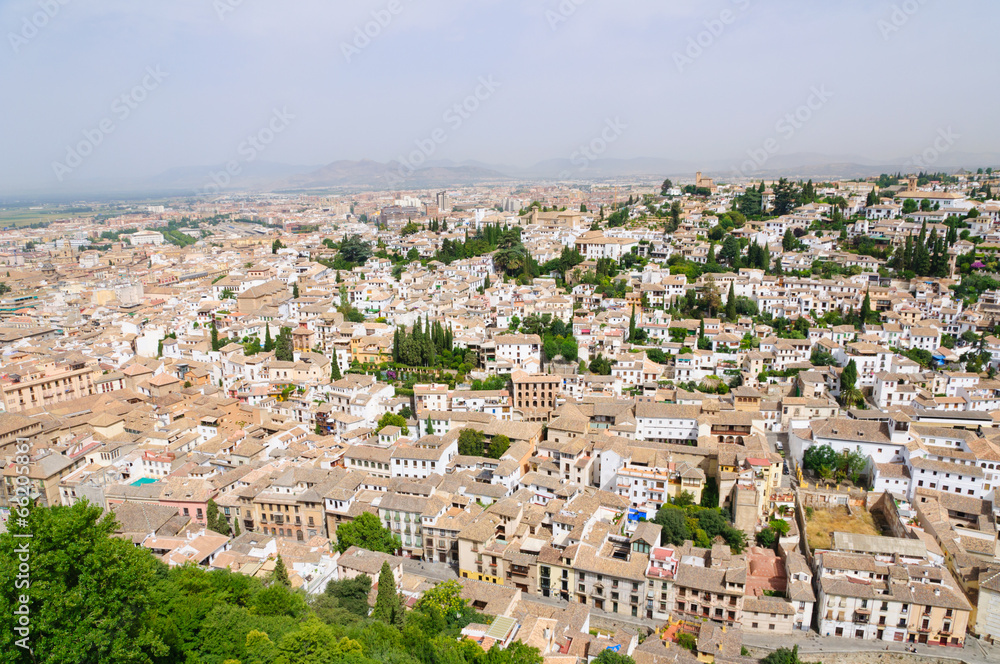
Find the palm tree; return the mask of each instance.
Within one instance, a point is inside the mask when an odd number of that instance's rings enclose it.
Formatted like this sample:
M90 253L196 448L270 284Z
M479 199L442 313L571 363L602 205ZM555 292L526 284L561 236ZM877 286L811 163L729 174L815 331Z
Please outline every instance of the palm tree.
M848 408L859 403L863 402L864 398L863 393L856 387L852 386L843 389L840 396L843 405Z

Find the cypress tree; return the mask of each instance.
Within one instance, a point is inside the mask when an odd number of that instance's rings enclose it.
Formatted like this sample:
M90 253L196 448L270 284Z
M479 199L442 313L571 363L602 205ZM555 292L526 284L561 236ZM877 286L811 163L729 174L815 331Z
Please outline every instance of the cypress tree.
M954 226L950 226L946 236L946 241L948 246L953 245L957 241L958 237L957 231Z
M857 380L857 370L855 361L852 359L845 367L841 375L841 389L842 391L854 388Z
M331 381L335 381L340 380L342 376L337 359L336 351L334 351L331 364L332 364L331 373Z
M725 310L727 319L733 322L736 318L736 299L734 286L734 282L730 282L729 291L727 297L727 301Z
M286 587L290 587L291 585L287 569L280 554L278 554L274 570L272 574L272 582L277 583Z
M373 610L372 617L389 625L402 628L403 616L403 608L400 596L396 590L395 578L387 561L382 564L378 581L376 602Z
M871 310L870 297L867 288L862 304L860 312L860 327L863 327L869 320L871 316Z
M271 352L274 348L274 343L270 334L269 325L266 325L266 330L263 350L266 352Z
M628 338L630 340L634 339L635 333L635 306L633 302L631 311L631 315L629 323Z

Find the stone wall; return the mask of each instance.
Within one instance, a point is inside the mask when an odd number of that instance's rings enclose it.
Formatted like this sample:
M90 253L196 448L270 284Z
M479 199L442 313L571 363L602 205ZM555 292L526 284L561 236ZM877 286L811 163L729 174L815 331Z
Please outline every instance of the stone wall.
M823 664L957 664L964 661L961 649L941 648L949 654L954 650L954 656L943 654L939 656L890 651L866 651L834 652L804 649L800 645L799 652L799 659L804 662L819 662ZM770 649L753 646L744 646L747 650L750 657L760 659L770 654Z

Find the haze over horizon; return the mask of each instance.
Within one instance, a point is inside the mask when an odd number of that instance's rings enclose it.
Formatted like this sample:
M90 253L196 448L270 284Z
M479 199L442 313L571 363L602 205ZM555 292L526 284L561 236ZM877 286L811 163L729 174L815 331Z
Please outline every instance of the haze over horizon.
M453 2L384 0L339 6L308 0L290 6L238 0L183 0L168 4L111 0L95 5L67 0L12 0L0 6L0 20L7 43L0 56L0 84L10 93L0 137L0 192L23 190L54 192L155 177L172 169L205 168L236 161L243 173L263 163L313 167L341 160L475 162L526 167L554 158L574 163L651 158L737 169L755 153L778 165L777 155L812 154L890 164L937 147L928 169L954 164L959 155L1000 155L1000 128L991 118L1000 96L975 63L993 62L1000 48L989 32L1000 16L998 5L981 0L962 3L849 1L839 3L737 0L611 3L583 0Z

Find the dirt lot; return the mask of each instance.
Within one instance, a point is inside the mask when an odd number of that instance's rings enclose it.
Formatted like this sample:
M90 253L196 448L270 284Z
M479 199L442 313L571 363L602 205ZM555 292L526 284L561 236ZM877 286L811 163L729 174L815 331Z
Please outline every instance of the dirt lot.
M876 527L872 515L867 511L856 509L854 517L850 515L846 507L838 507L829 509L815 509L811 518L807 517L806 523L807 529L807 540L811 550L831 548L832 543L830 533L834 531L872 535L881 535L880 530Z

